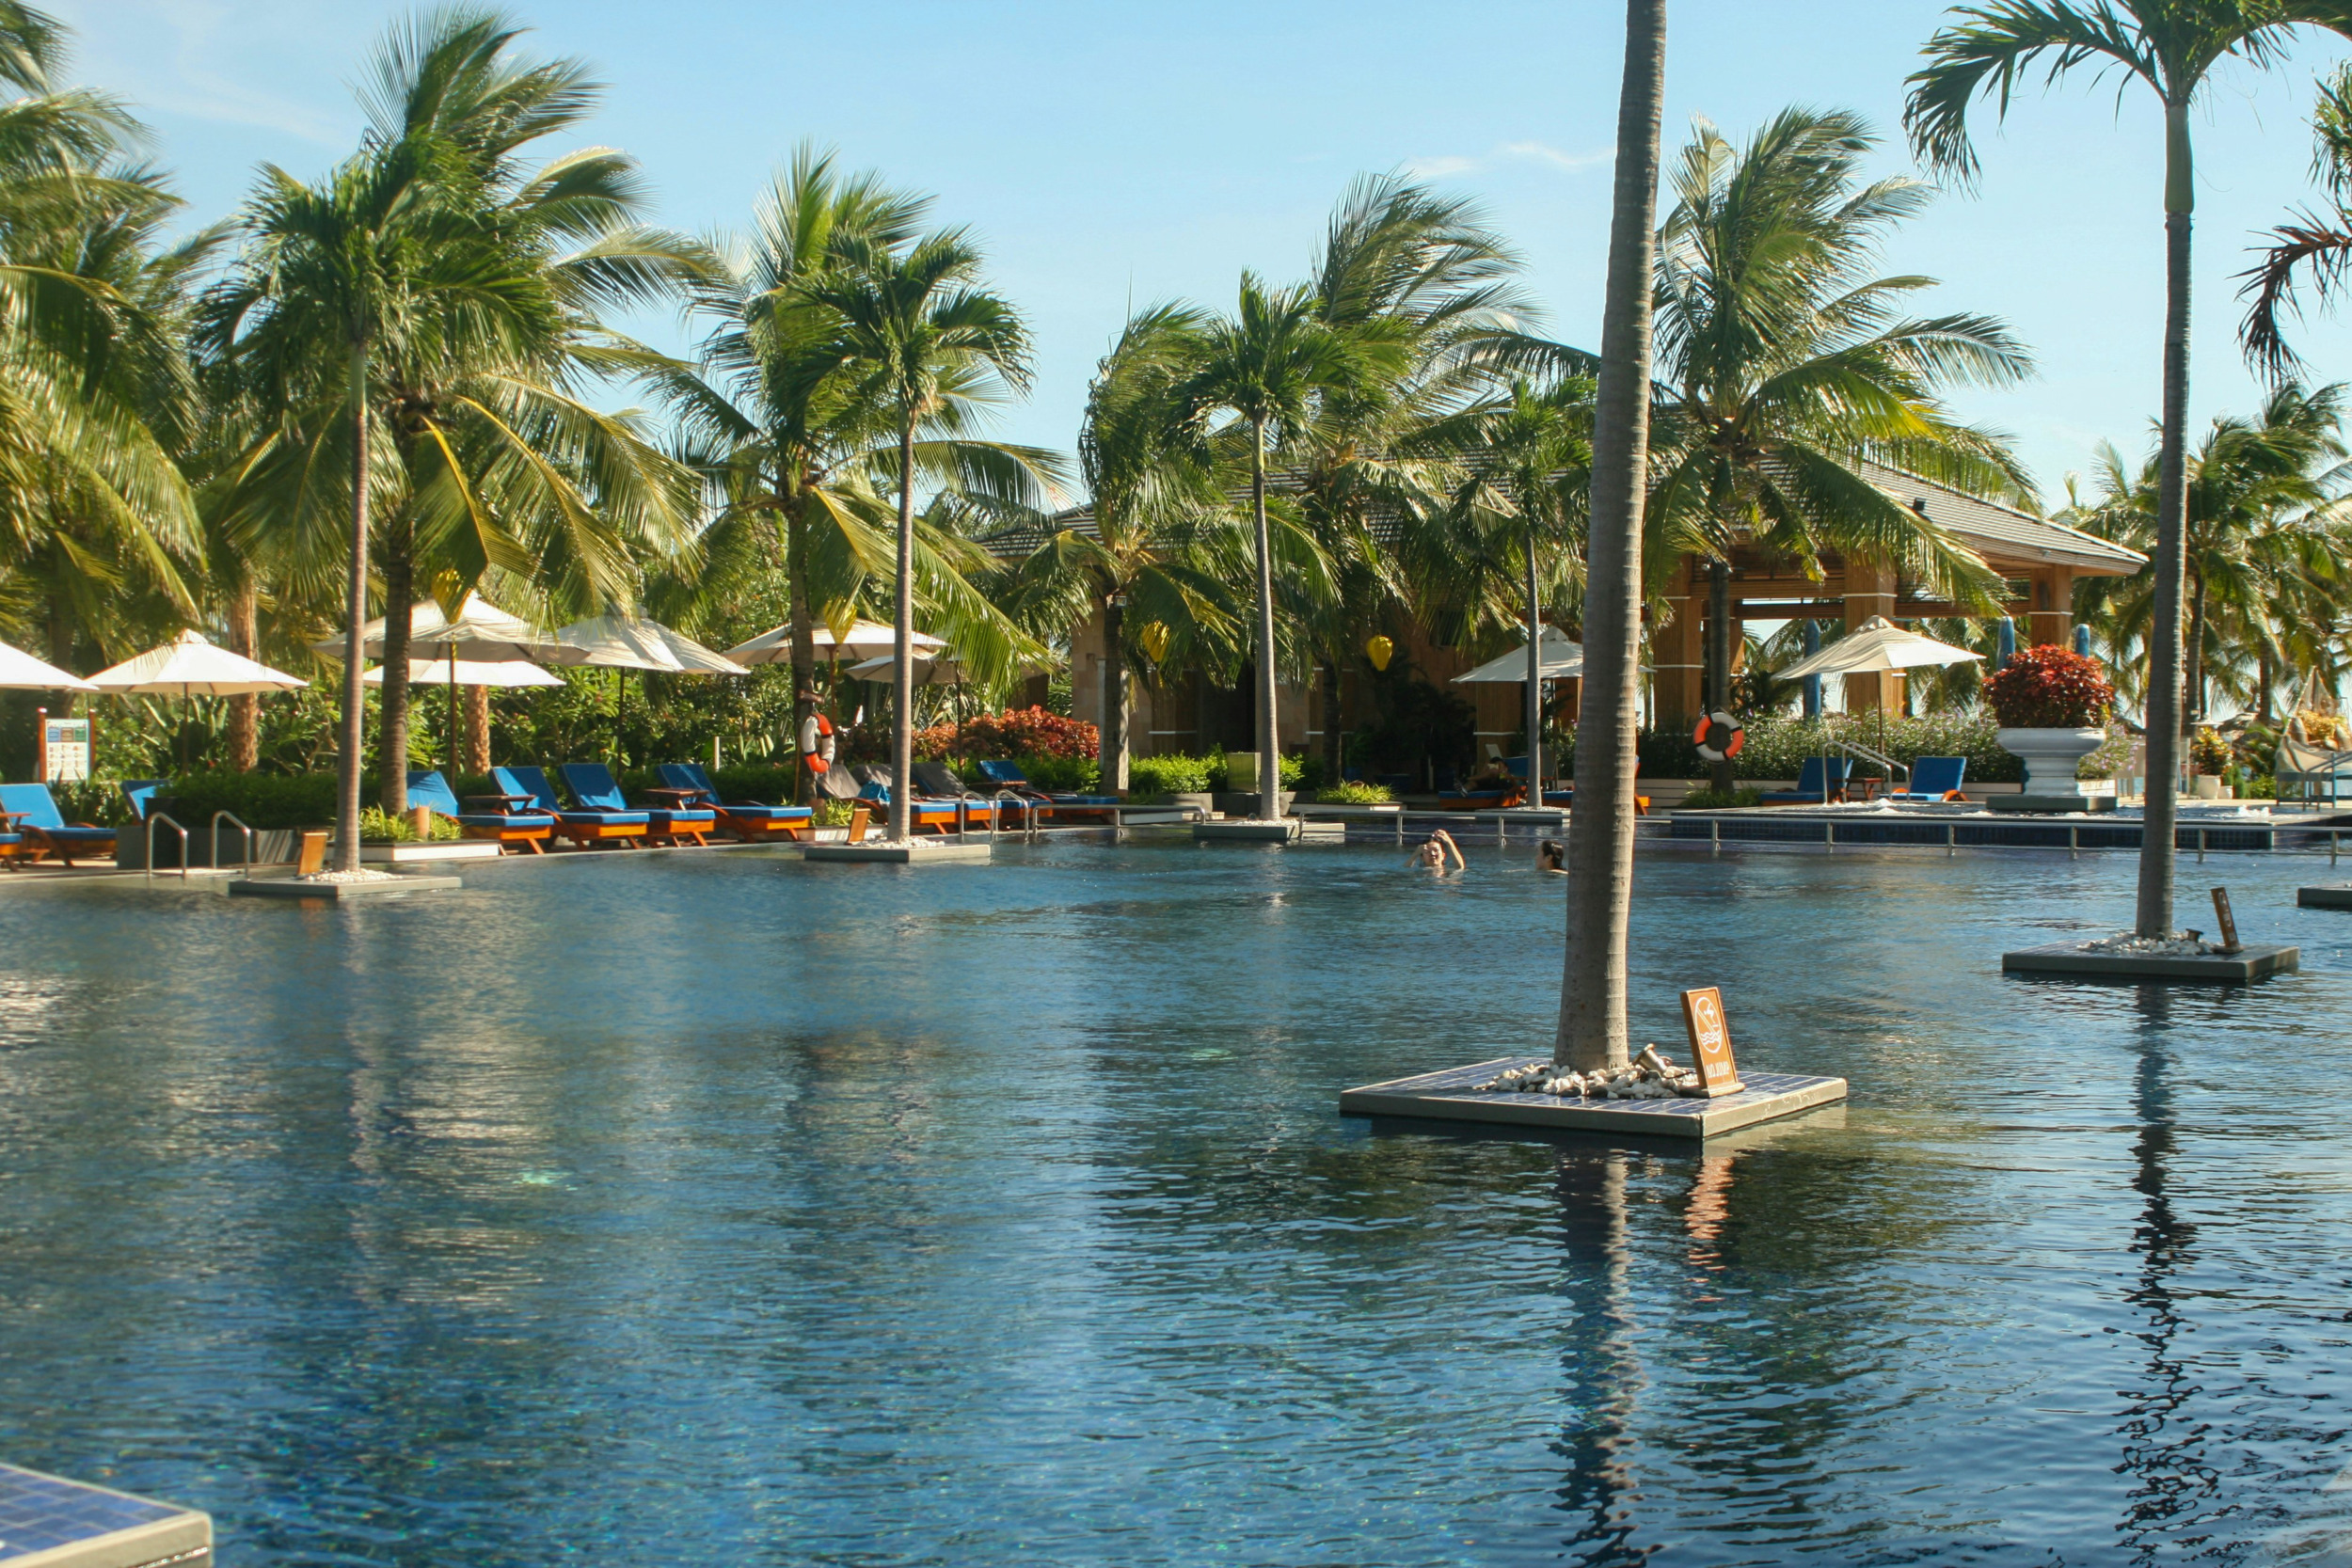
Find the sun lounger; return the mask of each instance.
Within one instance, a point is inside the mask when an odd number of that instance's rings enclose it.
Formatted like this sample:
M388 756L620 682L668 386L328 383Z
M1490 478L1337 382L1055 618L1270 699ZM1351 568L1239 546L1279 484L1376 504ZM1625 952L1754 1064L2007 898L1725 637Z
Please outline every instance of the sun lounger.
M662 764L657 768L666 790L677 796L682 804L702 805L715 812L719 827L744 842L806 838L813 822L813 811L807 807L743 801L723 801L705 768L699 764Z
M913 766L916 784L928 800L966 802L966 816L991 820L1000 812L1009 816L1018 812L1022 820L1031 821L1046 804L1035 792L1019 795L1016 800L1002 799L993 794L984 794L969 787L946 764L935 761L915 761Z
M119 787L126 802L133 810L135 819L143 823L151 811L154 798L168 786L168 781L156 779L119 781Z
M927 829L942 833L965 832L975 826L986 826L993 820L993 809L990 802L978 800L930 800L918 795L910 801L909 831L918 832ZM886 819L891 797L889 783L881 778L869 778L860 789L857 800L871 807L875 817Z
M1963 756L1951 757L1920 757L1915 760L1906 786L1902 789L1890 791L1885 798L1889 800L1910 802L1964 801L1966 798L1962 791L1967 759Z
M617 842L625 847L633 847L651 832L651 814L642 811L565 810L559 805L552 786L543 769L534 766L492 768L492 778L510 804L555 817L555 832L583 847L601 842Z
M53 853L70 868L77 858L87 860L112 856L116 844L116 830L87 823L67 824L46 784L0 784L0 830L18 836L10 857L33 861Z
M1804 758L1795 788L1791 790L1765 792L1761 797L1762 803L1769 805L1820 803L1844 800L1850 780L1852 760L1846 757L1824 757L1817 755Z
M1112 816L1123 801L1117 796L1089 795L1048 792L1036 788L1017 763L1009 761L977 761L974 765L988 783L1000 789L1007 789L1045 803L1053 815Z
M642 808L648 818L648 835L652 840L675 846L690 840L698 847L707 845L708 833L717 826L716 811L681 800L671 805ZM616 781L603 764L565 763L558 768L568 790L580 806L588 810L624 814L640 809L629 807Z
M1545 804L1573 807L1574 789L1572 784L1563 790L1545 792ZM1652 802L1650 797L1637 793L1634 801L1637 816L1645 816L1649 815ZM1634 771L1638 790L1640 766L1637 757Z
M1572 789L1565 787L1541 791L1541 805L1566 807L1572 799ZM1524 781L1527 776L1528 758L1523 755L1502 759L1509 773L1514 780Z
M492 809L466 810L438 769L411 769L407 775L407 796L411 806L423 806L456 822L467 838L497 841L502 849L519 844L532 854L543 853L542 844L552 836L557 824L554 816L534 812L516 812L504 809L509 803L504 796L482 797L470 802L473 806Z

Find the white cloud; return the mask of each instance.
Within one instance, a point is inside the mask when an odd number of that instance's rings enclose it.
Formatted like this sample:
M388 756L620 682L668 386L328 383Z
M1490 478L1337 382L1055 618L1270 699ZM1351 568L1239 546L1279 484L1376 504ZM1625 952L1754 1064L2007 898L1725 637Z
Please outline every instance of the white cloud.
M1405 173L1423 178L1442 178L1476 172L1504 159L1535 161L1565 172L1575 172L1612 162L1614 149L1587 153L1569 153L1537 141L1525 140L1499 144L1481 155L1432 155L1408 159L1401 166Z

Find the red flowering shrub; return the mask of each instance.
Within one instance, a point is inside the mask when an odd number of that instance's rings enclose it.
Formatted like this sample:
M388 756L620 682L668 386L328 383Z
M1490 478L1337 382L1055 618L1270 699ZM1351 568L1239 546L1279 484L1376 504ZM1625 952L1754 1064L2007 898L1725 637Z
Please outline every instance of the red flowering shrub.
M2114 689L2096 660L2055 645L2045 644L2019 651L2005 668L1983 682L1982 694L2004 728L2082 728L2103 726L2113 708Z
M946 722L918 731L914 737L914 754L923 759L964 758L999 759L1043 756L1091 759L1099 754L1099 734L1095 725L1052 713L1041 706L969 718L961 726Z

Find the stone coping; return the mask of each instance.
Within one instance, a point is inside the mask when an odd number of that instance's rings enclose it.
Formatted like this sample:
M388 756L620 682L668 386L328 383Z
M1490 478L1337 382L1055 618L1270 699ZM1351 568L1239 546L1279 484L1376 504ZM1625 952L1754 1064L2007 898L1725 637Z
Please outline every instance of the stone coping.
M987 863L993 859L992 847L985 842L961 843L926 840L919 844L879 842L846 843L810 843L803 849L803 861L861 864L925 865Z
M357 882L310 882L292 878L263 878L232 879L226 885L230 895L277 899L281 901L363 902L408 895L413 894L461 890L464 882L455 876L400 874L386 879Z
M1703 1138L1847 1099L1845 1079L1744 1070L1742 1092L1711 1100L1690 1098L1618 1101L1581 1101L1532 1093L1485 1093L1472 1086L1531 1058L1519 1054L1344 1090L1339 1099L1342 1115L1480 1122L1691 1139Z
M2004 953L2001 965L2005 973L2057 975L2131 982L2167 980L2227 984L2243 983L2299 968L2299 948L2292 945L2247 944L2237 953L2197 956L2143 956L2087 951L2082 942L2063 942Z
M0 1465L0 1564L8 1568L135 1568L169 1561L187 1568L210 1563L213 1536L211 1517L198 1511L7 1465Z

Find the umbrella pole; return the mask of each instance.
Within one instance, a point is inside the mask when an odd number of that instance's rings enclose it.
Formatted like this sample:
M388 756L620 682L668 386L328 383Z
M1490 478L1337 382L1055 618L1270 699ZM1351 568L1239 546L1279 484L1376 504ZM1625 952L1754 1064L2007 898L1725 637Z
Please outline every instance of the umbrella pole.
M448 645L447 721L449 781L453 791L458 786L459 722L454 674L455 646L453 642Z

